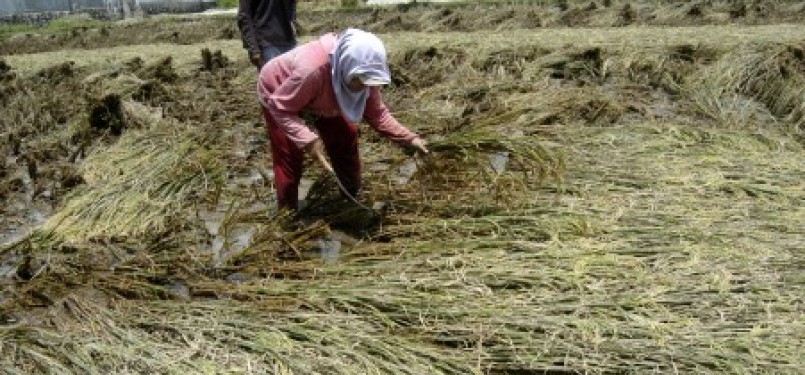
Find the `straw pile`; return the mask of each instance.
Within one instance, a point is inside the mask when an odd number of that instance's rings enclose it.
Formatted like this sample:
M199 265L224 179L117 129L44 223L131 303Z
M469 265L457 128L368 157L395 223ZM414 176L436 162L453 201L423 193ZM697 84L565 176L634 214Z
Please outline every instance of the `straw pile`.
M17 74L14 63L3 88L8 114L0 122L10 132L0 139L3 233L14 240L0 248L0 366L8 373L506 374L539 373L799 373L803 363L803 207L801 46L698 46L667 39L668 29L640 29L655 46L637 51L621 40L565 46L563 41L537 42L514 32L499 43L483 32L454 36L455 44L419 38L414 45L389 43L396 82L383 93L397 117L429 140L430 156L409 154L365 131L360 135L364 177L362 203L379 210L371 212L342 197L333 181L308 170L314 186L306 197L309 211L298 216L274 211L265 137L253 95L253 71L245 59L194 49L193 55L125 61L104 71L65 62L39 73ZM93 109L118 109L111 118L123 124L117 136L110 127L91 127ZM451 8L438 25L466 22L462 8ZM321 238L338 239L337 260L318 247ZM587 17L596 10L571 6L575 17ZM726 106L732 100L752 106ZM58 83L40 88L43 79Z
M68 241L84 241L112 236L129 237L142 237L147 234L158 235L171 231L175 216L188 215L184 211L191 202L205 199L204 193L212 190L221 183L224 171L215 150L210 149L211 134L198 132L195 128L174 126L165 122L157 122L150 130L127 132L117 143L107 150L89 156L83 163L81 172L87 184L66 198L67 203L42 229Z
M731 126L747 124L758 120L752 117L766 115L762 120L782 122L791 126L791 131L802 133L805 129L805 64L805 45L798 46L777 46L764 51L738 51L725 55L714 64L703 69L687 83L686 91L700 112Z

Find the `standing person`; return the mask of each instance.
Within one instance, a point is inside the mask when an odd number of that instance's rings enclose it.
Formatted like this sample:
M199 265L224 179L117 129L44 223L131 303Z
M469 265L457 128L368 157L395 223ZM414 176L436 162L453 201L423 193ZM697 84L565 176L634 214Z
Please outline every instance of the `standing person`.
M364 119L379 134L403 146L411 146L427 154L426 141L399 123L391 114L381 98L380 86L390 83L391 79L384 45L375 35L361 30L348 29L339 34L330 33L298 47L266 64L261 70L258 80L258 96L263 106L263 113L269 133L278 207L296 210L299 184L302 175L304 153L308 153L326 169L334 172L348 194L357 197L361 186L357 123ZM304 111L317 116L313 125L319 134L308 128L299 115ZM328 162L325 151L332 163Z
M296 46L296 0L239 0L237 23L241 33L244 48L247 50L251 63L259 69L268 61L290 50Z

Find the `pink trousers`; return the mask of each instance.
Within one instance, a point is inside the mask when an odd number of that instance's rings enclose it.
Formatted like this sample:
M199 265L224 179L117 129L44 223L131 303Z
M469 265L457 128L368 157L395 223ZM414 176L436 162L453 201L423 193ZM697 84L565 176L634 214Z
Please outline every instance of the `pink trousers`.
M339 179L349 193L353 196L357 196L360 190L360 161L358 147L358 131L356 125L347 123L342 117L333 117L329 118L320 118L313 123L325 147L328 156ZM278 208L297 210L299 184L303 173L304 153L281 131L268 111L263 108L263 114L268 130L270 141Z

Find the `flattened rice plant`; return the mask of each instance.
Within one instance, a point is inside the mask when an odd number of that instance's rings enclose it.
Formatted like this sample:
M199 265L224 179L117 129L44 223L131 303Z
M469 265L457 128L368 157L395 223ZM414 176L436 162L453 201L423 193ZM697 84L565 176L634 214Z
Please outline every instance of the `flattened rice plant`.
M431 142L428 146L432 154L416 158L418 170L412 177L405 194L407 198L427 202L431 208L437 210L444 207L452 207L488 205L507 205L513 207L527 202L517 200L523 195L531 193L545 181L561 182L565 167L562 155L557 151L544 146L542 141L525 136L515 137L502 135L486 127L455 133Z
M43 229L67 241L85 241L93 238L124 237L139 237L150 234L158 236L170 230L176 217L188 214L183 211L197 199L204 199L207 192L215 190L222 180L225 170L214 150L210 149L204 134L188 126L159 123L147 131L132 131L122 136L118 143L108 150L91 155L84 164L82 170L87 186L76 191L67 200L66 206L47 222Z
M741 125L758 120L763 120L770 115L789 128L792 132L801 134L805 129L805 47L790 45L774 47L768 50L755 51L737 50L724 56L715 64L705 67L687 83L686 91L698 110L706 116L722 121L729 125Z

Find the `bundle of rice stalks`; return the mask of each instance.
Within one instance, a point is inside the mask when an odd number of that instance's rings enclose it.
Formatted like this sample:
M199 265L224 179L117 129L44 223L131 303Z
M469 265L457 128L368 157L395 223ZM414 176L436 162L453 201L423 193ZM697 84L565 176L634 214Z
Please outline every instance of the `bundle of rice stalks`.
M306 267L296 267L292 265L282 266L283 261L290 259L295 261L302 260L305 256L304 252L310 247L310 242L330 233L330 226L323 221L318 220L306 225L297 221L295 214L289 211L281 211L273 216L236 217L231 220L241 223L253 222L257 225L250 245L226 261L225 271L265 276L273 276L282 275L286 277L295 273L304 273ZM293 272L295 268L298 272Z
M565 166L561 154L544 146L533 138L523 137L505 137L485 127L452 134L444 138L432 141L428 146L431 151L430 155L415 158L417 170L400 194L409 199L426 202L435 209L446 206L473 206L502 203L512 204L519 200L523 204L521 197L549 179L561 184Z
M306 221L315 220L322 220L335 229L343 230L361 237L375 230L381 222L384 213L382 209L375 210L383 205L376 194L373 178L369 176L363 183L365 189L355 196L346 194L342 189L342 183L333 175L328 173L321 175L314 181L305 198L305 205L299 210L299 216Z
M183 211L197 200L203 200L221 184L225 172L217 152L210 148L206 134L190 127L162 122L147 131L134 131L127 133L110 149L89 156L82 168L83 177L87 184L69 196L65 206L45 224L43 230L53 234L64 240L82 242L93 238L158 237L171 230L180 221L174 220L188 214Z
M785 124L789 130L800 133L805 129L805 54L803 46L779 46L767 51L737 51L725 55L716 63L704 68L687 82L684 92L690 96L699 112L709 117L733 126L756 122L765 122L777 120Z

